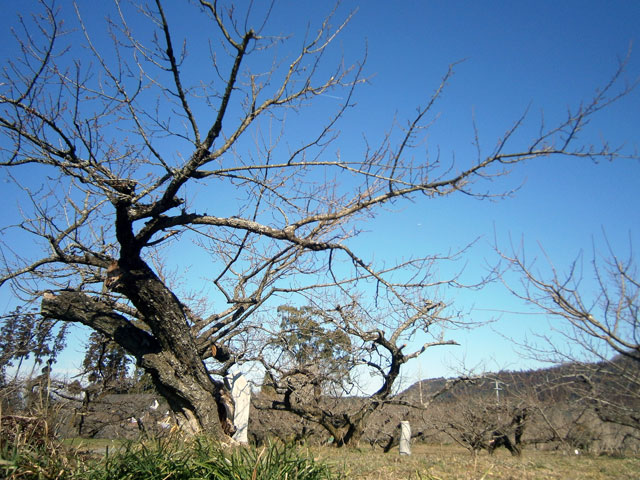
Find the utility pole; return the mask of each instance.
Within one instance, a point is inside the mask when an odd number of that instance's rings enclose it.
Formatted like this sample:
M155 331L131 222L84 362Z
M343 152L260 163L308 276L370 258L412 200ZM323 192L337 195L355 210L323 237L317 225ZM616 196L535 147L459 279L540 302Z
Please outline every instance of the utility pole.
M418 365L418 374L419 380L418 378L419 390L419 398L421 406L424 406L423 402L422 387L422 379L421 362L419 362Z
M500 383L496 378L495 383L496 398L496 402L499 406L500 398L500 392L502 389L499 385Z

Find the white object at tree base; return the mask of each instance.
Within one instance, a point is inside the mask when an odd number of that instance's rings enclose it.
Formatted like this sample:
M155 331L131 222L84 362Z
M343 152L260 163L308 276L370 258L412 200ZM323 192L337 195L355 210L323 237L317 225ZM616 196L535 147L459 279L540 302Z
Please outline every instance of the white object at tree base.
M411 455L410 441L411 439L411 430L410 425L408 421L401 421L400 424L400 430L401 428L400 436L399 449L400 455Z
M228 377L231 388L231 393L234 403L234 414L233 423L236 431L232 438L242 444L248 444L248 424L250 405L251 388L244 376L240 372Z

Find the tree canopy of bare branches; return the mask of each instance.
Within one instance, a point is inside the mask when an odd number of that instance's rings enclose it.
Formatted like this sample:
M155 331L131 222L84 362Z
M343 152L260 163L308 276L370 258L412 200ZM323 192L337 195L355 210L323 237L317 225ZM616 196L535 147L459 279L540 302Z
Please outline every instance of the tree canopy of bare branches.
M546 314L554 327L554 335L538 335L541 342L525 345L527 352L538 359L571 365L575 368L576 381L574 387L580 398L593 406L601 420L640 429L640 350L640 325L638 316L640 292L636 263L631 248L626 258L618 256L608 242L605 255L595 249L590 263L585 267L583 255L578 256L564 272L547 257L547 264L542 266L526 259L523 251L515 251L510 255L501 255L520 276L521 284L506 284L512 292Z
M487 184L523 162L556 155L593 159L619 156L615 147L580 144L577 135L593 115L630 91L616 86L624 66L593 98L569 113L561 123L536 131L527 142L521 137L522 118L509 126L492 151L451 165L430 158L416 149L453 70L453 65L402 127L379 139L370 139L360 154L339 155L339 125L364 79L364 62L341 59L333 46L350 19L331 16L309 28L304 38L274 36L268 27L271 10L241 12L230 2L200 0L178 6L157 0L135 5L116 0L104 7L108 15L103 23L83 12L83 3L72 6L42 0L33 16L17 19L13 35L15 55L4 64L0 86L1 167L19 188L20 218L3 228L0 286L26 301L41 300L41 312L48 318L86 325L123 347L149 375L184 427L229 436L233 406L221 378L233 364L242 360L254 332L260 331L259 312L293 298L352 298L362 312L383 303L402 312L387 324L368 329L336 314L336 320L347 332L356 330L392 355L407 357L395 341L419 328L434 338L415 354L430 346L450 343L442 329L457 316L448 314L433 288L456 280L434 278L429 267L437 258L425 256L385 264L357 253L352 241L363 222L394 202L456 195L501 196ZM342 99L321 123L313 121L303 135L287 136L297 115L327 93ZM183 288L170 268L185 268L187 251L207 272L200 292ZM195 46L208 45L209 56L194 58L190 53ZM172 22L177 7L188 22Z

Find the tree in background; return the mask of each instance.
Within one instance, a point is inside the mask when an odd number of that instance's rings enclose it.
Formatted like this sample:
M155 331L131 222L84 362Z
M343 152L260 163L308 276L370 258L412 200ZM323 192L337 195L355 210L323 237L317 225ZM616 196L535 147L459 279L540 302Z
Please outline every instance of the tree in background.
M356 366L354 355L357 348L351 342L351 338L328 319L324 312L312 306L305 306L298 308L290 306L280 306L278 312L281 320L272 340L267 341L260 353L256 358L266 370L262 388L270 399L266 408L290 411L303 419L318 423L337 439L341 438L337 418L343 418L342 408L344 395L353 389L352 369Z
M92 384L99 384L102 390L107 391L125 389L128 387L128 369L132 361L123 348L119 345L98 332L92 332L88 340L87 348L83 362L83 374L87 374L87 380Z
M530 421L532 406L531 399L518 395L505 395L501 398L496 399L494 392L495 379L478 377L471 381L455 385L449 392L445 401L434 405L433 419L435 427L457 443L476 455L485 448L491 455L498 447L504 447L514 456L520 456L523 446L523 435Z
M66 347L67 324L60 325L57 321L42 317L39 313L25 312L19 307L3 317L0 329L0 398L3 404L8 403L13 409L21 405L20 396L26 394L27 408L31 398L30 392L36 387L41 387L48 383L51 370L51 365L55 363L59 354ZM29 362L30 371L25 374L22 370L25 361ZM13 379L7 378L9 366L14 368Z
M513 270L520 274L521 282L518 289L512 282L505 282L512 293L529 302L549 317L557 336L540 336L541 343L525 345L527 353L537 359L567 365L573 369L572 388L581 400L592 406L601 420L629 427L638 432L640 428L640 334L639 312L640 283L633 255L623 258L616 255L609 244L607 254L601 255L595 250L588 269L584 267L582 255L573 261L565 274L549 261L547 271L543 270L534 260L528 261L522 251L502 256Z
M0 371L2 375L3 383L6 379L6 368L12 366L16 367L16 376L18 376L24 361L29 359L33 361L32 372L40 365L49 362L54 363L58 355L65 347L67 327L64 323L61 327L56 321L42 317L39 313L25 312L19 307L3 317L0 329ZM17 365L13 364L17 361Z
M108 15L101 25L95 10L89 23L83 20L82 5L58 10L43 0L37 12L17 20L13 44L0 84L1 168L18 186L21 219L3 227L0 285L28 302L40 301L44 318L86 325L121 346L146 371L185 431L206 431L221 439L231 434L229 416L234 409L222 376L245 355L263 326L259 314L282 303L299 304L300 299L359 298L345 314L336 309L332 317L349 336L358 336L373 347L365 363L378 370L384 382L370 405L375 406L389 393L401 366L409 357L397 341L415 326L428 325L429 345L448 344L443 330L456 313L448 313L437 292L438 285L456 285L455 278L435 278L431 267L442 259L435 255L385 262L356 252L354 241L363 223L396 201L462 195L499 198L504 192L492 191L489 182L527 160L556 155L593 159L618 157L618 150L579 143L576 135L596 113L630 91L614 89L623 67L607 86L557 124L537 130L527 139L520 119L510 126L491 152L478 155L450 166L417 150L435 113L432 109L452 74L451 69L403 126L378 139L369 139L361 153L339 154L339 123L352 103L356 87L364 82L362 63L351 63L335 56L332 45L348 22L329 16L302 38L287 38L269 29L270 10L241 13L229 2L194 2L177 6L159 0L144 2L138 8L119 2L103 6ZM170 275L173 268L185 273L190 262L206 266L201 293L189 291ZM313 101L323 94L338 97L336 106L320 124ZM395 315L389 325L375 310L382 299ZM209 45L210 57L188 55L194 45ZM313 118L304 132L288 129ZM30 245L27 255L15 246ZM171 22L179 14L183 23Z
M272 400L270 408L289 411L304 419L321 425L331 436L335 445L339 447L357 444L362 437L372 414L386 405L399 404L415 408L424 408L432 400L454 386L458 381L449 382L418 407L394 398L402 366L423 353L430 347L457 344L451 340L445 340L443 335L412 350L406 345L414 339L416 332L428 332L431 326L453 325L453 316L442 316L446 306L442 303L423 305L421 310L412 316L399 305L382 309L382 298L376 308L362 309L362 303L354 295L350 304L338 305L329 312L312 307L280 307L282 318L279 332L267 333L275 336L256 358L266 369L266 386L281 395Z
M318 402L323 395L339 395L348 388L350 371L353 366L351 340L342 330L336 329L334 325L323 320L323 313L310 305L298 308L284 305L277 308L281 321L275 338L265 346L269 351L272 347L274 351L270 356L275 356L274 361L267 361L264 353L261 358L267 369L267 386L276 384L273 379L277 378L277 384L287 384L286 390L292 394L305 396L299 400Z

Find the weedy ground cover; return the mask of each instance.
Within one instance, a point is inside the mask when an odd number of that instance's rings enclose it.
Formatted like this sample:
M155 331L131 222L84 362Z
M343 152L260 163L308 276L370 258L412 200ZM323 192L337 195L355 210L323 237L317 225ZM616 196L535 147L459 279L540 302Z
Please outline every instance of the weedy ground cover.
M175 438L165 438L157 440L122 443L119 447L108 449L109 445L84 445L52 447L52 444L43 446L22 445L17 448L5 449L0 456L0 478L34 480L52 479L61 480L186 480L192 479L207 480L259 480L328 480L341 477L340 473L332 471L325 463L314 460L307 450L290 445L274 443L258 448L224 447L203 437L185 442Z
M513 457L505 450L498 450L492 457L483 452L474 457L466 450L460 447L448 445L413 445L411 456L401 456L397 453L382 454L368 449L343 449L339 450L317 449L315 458L343 471L346 478L360 480L393 480L397 479L444 480L487 480L491 479L544 480L560 479L564 480L579 479L601 480L618 479L640 479L640 459L632 457L593 456L586 454L577 455L554 451L525 450L521 457Z
M514 457L501 450L491 457L484 452L474 456L460 447L447 445L414 445L412 456L401 456L396 452L382 454L379 450L319 447L299 447L277 443L257 448L225 448L214 442L201 438L186 442L171 437L159 440L132 442L68 442L55 448L49 445L39 447L24 445L19 448L3 449L0 461L0 478L14 479L101 480L235 479L240 480L319 480L332 479L383 480L406 479L427 480L461 479L468 480L511 479L526 480L541 479L576 479L599 480L640 478L640 459L633 457L594 456L586 454L577 455L560 452L525 450L521 457Z

